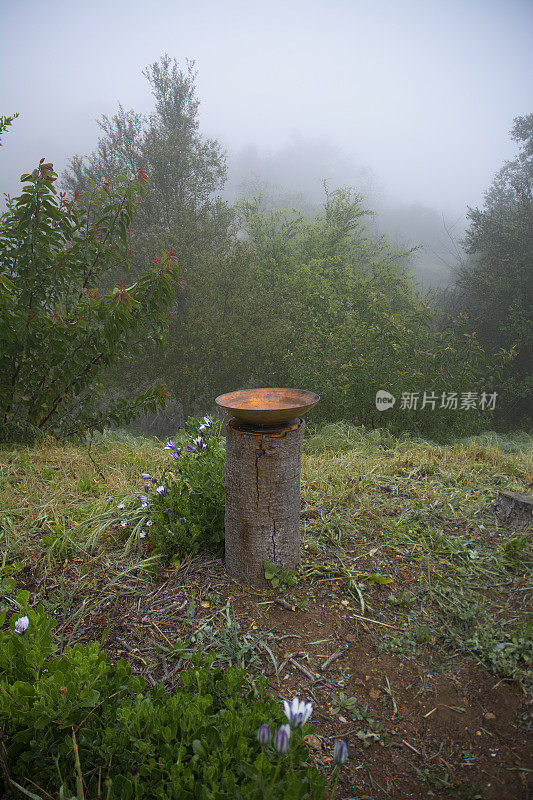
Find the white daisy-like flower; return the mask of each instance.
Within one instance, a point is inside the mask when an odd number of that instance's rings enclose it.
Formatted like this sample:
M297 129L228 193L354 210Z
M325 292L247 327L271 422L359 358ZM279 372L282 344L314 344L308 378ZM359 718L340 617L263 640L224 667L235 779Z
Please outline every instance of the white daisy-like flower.
M289 721L290 726L294 728L300 728L307 722L311 715L313 710L313 707L311 703L306 703L303 701L299 701L299 697L295 697L290 705L288 701L283 701L285 714Z
M24 616L19 618L15 621L14 630L15 633L20 635L24 634L27 630L29 626L29 620L28 616Z

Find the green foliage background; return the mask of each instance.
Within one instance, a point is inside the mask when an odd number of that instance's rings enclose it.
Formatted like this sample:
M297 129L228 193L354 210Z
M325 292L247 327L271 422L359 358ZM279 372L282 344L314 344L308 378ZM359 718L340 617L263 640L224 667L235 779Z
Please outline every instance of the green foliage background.
M70 198L57 191L53 165L42 161L33 172L22 176L24 187L20 198L8 198L8 208L0 220L0 409L1 439L27 439L45 432L64 437L126 423L143 410L155 410L165 397L165 390L159 384L144 386L140 394L125 392L111 400L104 398L102 376L115 363L130 358L147 341L161 343L167 326L167 312L178 271L174 256L165 252L148 267L139 271L133 283L116 282L118 270L126 277L131 269L127 233L142 195L145 180L144 172L134 179L120 178Z
M499 384L504 419L507 425L532 425L533 419L533 113L514 120L511 137L519 146L516 159L504 163L486 194L484 209L469 209L470 226L467 232L465 244L469 258L459 273L457 284L458 300L468 316L471 329L475 330L491 357L503 348L513 353L513 359L502 375Z
M292 209L269 209L259 194L230 206L219 197L226 173L225 155L216 141L201 136L193 62L183 70L166 55L145 70L156 104L148 117L120 108L116 115L100 119L102 134L95 152L86 159L75 155L62 181L70 192L88 192L101 199L114 181L132 182L141 167L149 176L142 201L121 232L129 228L127 259L116 259L101 285L107 290L127 273L135 286L145 280L153 251L177 254L181 276L177 293L168 282L159 286L157 301L143 311L143 319L151 323L163 310L171 310L163 354L154 346L160 335L137 338L106 334L115 351L113 358L99 358L95 370L110 404L109 422L127 419L121 406L115 415L113 404L135 384L143 394L137 412L164 399L163 389L155 398L152 386L162 380L181 409L182 417L213 407L213 397L228 390L257 386L297 386L318 391L322 400L313 413L313 420L347 420L370 427L388 425L393 431L410 430L439 438L517 422L512 407L517 404L523 420L531 394L531 371L528 354L531 343L531 154L529 118L519 118L513 131L524 152L502 169L487 197L486 211L471 211L467 245L474 259L460 277L456 294L462 301L437 310L418 291L411 273L411 252L374 233L369 223L372 213L353 189L325 191L322 209L305 214ZM447 410L441 407L442 393L487 393L499 392L496 417L486 410ZM394 408L378 413L374 397L381 388L397 397ZM418 409L405 410L399 402L403 393L418 393ZM436 407L421 408L424 391L436 399ZM20 330L11 337L15 349L24 333ZM89 409L89 395L75 398ZM88 425L98 424L94 413ZM38 276L46 282L50 272Z

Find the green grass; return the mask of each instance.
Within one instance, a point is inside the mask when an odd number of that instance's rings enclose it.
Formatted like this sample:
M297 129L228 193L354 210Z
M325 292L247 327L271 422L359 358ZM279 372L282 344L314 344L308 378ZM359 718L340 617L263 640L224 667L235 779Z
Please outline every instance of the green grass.
M518 531L496 518L490 504L500 490L533 491L533 438L524 434L501 436L490 432L445 445L345 424L325 426L310 432L305 442L302 472L302 565L298 573L266 593L271 600L278 593L308 613L319 588L331 593L332 606L352 624L357 615L383 624L368 628L370 654L374 647L401 659L414 659L434 674L440 671L453 681L459 664L475 661L501 681L515 682L531 697L533 648L531 617L531 531ZM141 540L133 527L121 529L118 503L142 490L141 471L161 473L169 458L160 441L117 433L99 437L90 448L47 441L33 447L22 446L0 449L0 595L3 605L15 611L16 586L30 589L33 602L41 602L54 618L61 648L78 641L101 640L113 658L125 655L149 679L173 681L178 670L186 669L196 649L212 653L220 666L242 665L253 680L262 673L276 676L292 636L253 624L261 597L253 591L233 598L226 591L220 559L186 558L170 566L152 552L149 536ZM374 709L339 690L340 682L322 703L321 711L335 720L344 715L359 747L390 747L400 734ZM461 749L446 756L442 773L411 764L419 782L448 791L454 782L447 772L449 762L461 769ZM181 608L167 621L167 601L172 602L172 585ZM402 704L397 685L386 704ZM322 628L307 631L309 640L322 639ZM294 649L306 646L299 635ZM525 710L517 724L527 723ZM422 681L419 692L429 691Z
M499 521L489 505L500 489L529 492L533 484L533 439L525 434L499 436L491 432L443 446L404 437L394 440L384 431L369 432L346 426L326 426L308 439L303 472L304 496L310 507L318 510L317 518L305 523L306 547L321 564L307 567L307 574L344 576L344 587L361 605L362 614L372 606L365 590L370 578L393 576L394 586L386 613L402 624L402 633L382 637L382 649L410 656L437 648L442 653L462 652L503 678L515 679L531 692L533 651L531 612L528 602L531 588L531 532L519 532ZM334 448L342 433L352 443L349 450ZM379 563L369 570L364 555L376 550L374 561Z
M306 557L300 580L309 581L337 578L361 610L401 622L402 634L384 638L384 646L393 651L416 653L436 644L443 653L459 650L501 676L519 680L525 688L530 682L531 631L527 602L530 583L530 533L519 533L497 520L489 504L500 489L531 491L533 475L533 438L522 433L502 437L491 432L443 446L407 436L396 438L385 430L370 431L347 424L326 425L306 438L302 475L303 517L302 526ZM97 611L138 592L144 576L151 579L160 562L151 556L149 541L125 533L117 524L119 500L140 489L140 471L167 466L169 457L157 440L137 438L119 433L100 437L91 448L48 441L34 447L13 447L0 450L0 591L8 597L23 567L50 608L56 611L71 639L76 621L68 608ZM389 593L390 601L375 609L374 585ZM248 646L245 640L222 641L221 650Z

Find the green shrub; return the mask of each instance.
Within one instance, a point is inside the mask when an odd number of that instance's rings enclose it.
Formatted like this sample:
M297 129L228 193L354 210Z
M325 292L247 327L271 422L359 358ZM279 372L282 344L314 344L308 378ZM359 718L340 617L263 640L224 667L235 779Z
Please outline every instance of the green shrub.
M177 559L203 551L223 555L225 498L224 479L225 440L221 435L221 422L213 422L208 416L189 418L185 427L165 447L169 453L169 467L155 473L150 464L146 464L146 471L140 474L140 491L115 505L116 498L107 497L108 508L98 516L97 531L120 526L126 534L126 552L142 540L156 552Z
M148 508L153 525L151 534L155 550L169 557L179 558L202 551L223 555L224 547L224 520L225 500L224 477L225 441L220 432L221 423L212 422L209 416L202 418L189 418L186 426L174 440L167 443L170 465L148 491L150 504Z
M173 252L163 253L128 286L116 280L119 275L127 276L132 264L127 234L149 177L140 169L135 180L119 179L72 198L57 193L54 166L43 159L33 172L22 176L24 187L19 198L7 198L7 210L0 218L0 416L2 439L25 440L47 432L61 437L128 422L141 411L154 410L165 401L166 391L158 384L139 395L104 401L103 378L110 367L135 353L147 340L160 342L168 324L168 313L178 272Z
M212 658L193 657L191 668L180 675L180 687L172 695L159 685L145 694L143 677L133 675L125 660L112 665L97 642L69 647L58 656L50 624L42 607L28 608L28 593L18 592L18 604L28 619L27 631L17 634L14 629L18 613L13 615L8 629L0 632L0 723L4 730L9 774L19 786L54 797L81 797L81 783L86 797L97 797L100 785L107 800L139 798L224 800L257 798L324 798L324 779L306 763L307 753L300 728L292 732L289 754L279 756L270 744L259 745L256 734L261 725L283 723L282 711L265 692L265 683L248 685L244 671L231 668L225 672L212 668Z

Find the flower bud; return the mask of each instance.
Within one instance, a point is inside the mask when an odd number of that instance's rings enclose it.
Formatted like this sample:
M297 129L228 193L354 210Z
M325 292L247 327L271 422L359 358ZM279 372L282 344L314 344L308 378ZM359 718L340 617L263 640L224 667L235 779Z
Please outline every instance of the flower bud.
M336 740L333 751L333 757L336 764L340 766L344 765L347 762L349 754L347 744L345 740Z
M274 747L276 751L280 754L284 754L288 752L290 740L290 725L283 725L275 732L274 737Z
M271 733L270 726L266 723L259 727L257 734L257 739L260 745L263 746L267 745L270 741L271 737Z

